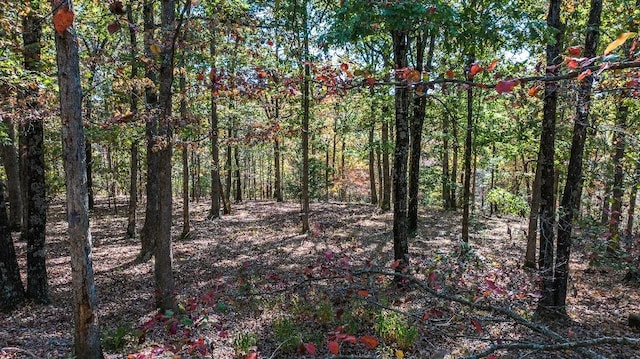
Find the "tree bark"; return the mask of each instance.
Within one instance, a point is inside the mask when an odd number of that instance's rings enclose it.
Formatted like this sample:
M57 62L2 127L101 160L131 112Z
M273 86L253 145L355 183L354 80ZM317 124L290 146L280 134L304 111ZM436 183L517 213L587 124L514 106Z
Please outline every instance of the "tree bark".
M70 27L61 34L56 32L55 39L57 56L60 105L60 113L62 120L63 161L65 170L67 195L66 206L70 247L74 317L74 353L76 357L91 359L103 358L97 314L95 284L92 263L92 241L89 227L88 204L88 191L86 165L85 139L82 116L82 93L80 77L78 47L78 40L74 27ZM66 6L62 5L57 11L65 10ZM65 3L72 9L71 0Z
M382 174L381 178L382 184L382 199L380 203L380 207L382 211L389 211L391 207L391 188L390 167L389 150L390 146L389 131L389 126L387 116L388 110L387 106L383 106L383 117L381 130L382 146Z
M182 187L182 198L183 202L182 207L182 214L183 226L181 236L182 239L187 239L191 231L190 228L190 208L189 183L190 177L189 154L189 144L185 140L182 144ZM180 117L185 124L187 120L186 82L186 78L183 71L180 73L179 84L181 96L180 101Z
M396 75L395 96L395 130L396 136L393 170L393 196L394 204L393 208L394 258L399 263L395 271L405 271L409 266L407 215L407 164L409 148L409 131L408 118L409 94L406 80L402 78L398 71ZM403 69L407 67L408 40L408 33L404 30L393 30L392 34L394 57L394 64L396 69Z
M22 223L22 217L23 211L22 198L20 186L20 168L16 146L16 138L14 125L8 117L4 117L3 122L7 131L7 135L10 142L2 145L0 153L2 155L2 159L7 179L7 186L9 205L10 209L9 216L9 231L20 231Z
M301 212L302 232L306 233L310 230L309 223L309 132L310 110L310 84L311 78L309 44L308 15L307 2L306 0L303 3L303 37L303 82L302 105L302 132L301 137L302 155L301 202Z
M527 244L525 258L524 267L529 268L537 268L536 257L536 249L538 229L538 223L540 206L541 174L540 160L541 156L539 152L536 166L535 175L532 187L530 209L527 237Z
M144 261L148 260L154 255L155 245L155 239L157 235L157 230L159 206L158 199L159 193L157 172L158 174L158 155L157 150L160 146L157 129L158 125L158 97L154 87L150 86L145 89L146 115L145 131L146 141L147 179L146 184L146 203L144 224L140 234L141 242L141 249L138 259ZM155 56L149 47L154 42L153 35L155 30L154 1L148 0L143 3L144 32L145 54L146 58L154 58ZM145 71L145 75L147 79L154 83L157 81L157 73L154 66L146 66Z
M470 193L471 181L472 142L473 128L473 87L469 86L467 90L467 117L464 152L464 172L463 197L462 234L462 242L469 243L469 227L471 199ZM468 62L468 66L467 73L469 73L473 62L474 62L474 55L470 55Z
M375 120L372 115L369 131L368 142L368 159L369 171L370 193L370 204L377 205L378 201L376 187L375 164L375 142L374 144L375 136ZM327 199L328 197L328 191L327 193ZM328 164L327 167L328 170Z
M218 136L219 127L218 120L216 94L216 85L214 80L212 80L210 96L210 109L211 113L210 118L210 144L212 156L211 161L211 205L208 216L209 220L220 218L220 204L222 196L220 182L220 154ZM212 79L216 76L216 36L215 32L216 28L214 20L210 21L210 58Z
M633 235L634 219L636 203L637 193L640 186L640 162L636 166L635 173L633 177L633 180L629 197L629 203L627 215L627 219L626 230L625 234L628 239L631 239Z
M158 135L162 138L163 144L157 151L158 157L157 171L159 196L158 194L157 234L155 238L154 263L154 273L156 285L156 307L162 312L169 310L175 311L177 307L174 292L175 287L172 266L171 230L172 222L172 138L173 134L172 115L172 90L175 46L174 41L176 35L175 20L175 0L161 0L161 11L162 37L165 42L160 56L159 89L160 117L158 123Z
M139 148L139 142L137 138L132 141L130 149L130 178L129 197L127 215L128 220L126 234L128 238L135 238L136 234L137 206L138 184ZM131 60L131 79L134 80L138 78L138 71L139 67L138 62L137 32L133 27L129 27L130 50ZM133 90L131 94L130 103L130 112L138 116L138 101L139 91ZM127 4L127 18L130 24L136 23L133 16L132 4Z
M626 126L629 109L623 94L617 107L614 136L613 143L615 152L612 159L614 170L614 178L612 187L612 194L611 213L609 223L609 231L611 235L607 244L607 252L614 253L620 249L620 227L622 216L622 199L624 192L623 184L624 176L623 160L625 153L625 136Z
M553 314L548 311L553 306L554 290L553 266L554 262L553 256L555 237L554 231L555 223L555 201L554 182L555 176L554 167L556 120L557 112L558 84L549 80L545 85L542 127L540 145L540 159L539 164L541 173L540 208L540 249L538 261L538 266L542 280L542 296L539 300L536 315L543 318ZM561 62L560 51L562 47L563 29L560 18L562 0L551 0L547 17L547 27L555 31L554 40L547 45L546 52L547 63L546 72L547 76L556 76L557 65Z
M41 105L38 99L38 87L34 89L28 88L23 95L28 113L28 117L20 130L21 188L23 195L23 217L21 239L27 243L27 297L37 303L46 304L50 302L46 265L45 236L47 203L46 198L43 119L39 113ZM41 47L40 43L43 20L36 15L37 11L33 9L23 19L23 45L24 66L27 71L39 72L41 67Z
M10 222L7 215L6 204L4 198L4 191L0 188L0 289L0 311L9 311L19 305L25 298L25 293L22 281L20 275L20 270L11 234Z

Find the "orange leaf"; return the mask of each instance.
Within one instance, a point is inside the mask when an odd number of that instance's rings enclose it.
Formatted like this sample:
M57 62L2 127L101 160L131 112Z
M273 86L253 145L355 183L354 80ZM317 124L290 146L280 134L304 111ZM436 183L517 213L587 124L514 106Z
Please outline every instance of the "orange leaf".
M610 43L606 48L603 55L607 55L623 44L627 39L635 35L635 33L633 32L627 32L620 35L619 35L617 39Z
M343 71L347 71L349 67L347 63L342 63L340 66L341 70Z
M420 71L414 69L414 70L409 71L409 72L406 77L410 82L418 82L421 80L421 76Z
M471 66L470 71L468 75L468 79L472 80L474 76L484 70L478 63L476 63Z
M529 96L533 97L537 96L539 89L539 88L536 84L529 89L528 94Z
M493 71L495 68L499 60L497 58L495 61L494 59L488 67L487 66L487 71Z
M378 341L376 338L369 336L361 336L360 339L360 341L364 344L366 348L371 349L375 349L378 345Z
M572 46L568 48L568 53L572 56L578 56L581 54L582 50L581 46Z
M496 85L496 91L500 94L505 93L512 92L514 87L519 83L519 80L510 80L506 81L499 81Z
M582 62L586 60L586 58L568 58L564 60L567 64L567 67L570 69L576 69L582 66Z
M337 355L339 352L339 345L337 341L329 341L328 344L328 348L329 352L335 355Z
M363 297L368 297L369 295L369 291L367 290L362 290L362 289L357 291L357 294Z
M65 5L60 7L59 9L53 17L53 21L56 32L61 35L72 25L74 17L74 13Z
M398 267L401 263L402 260L400 259L395 260L391 265L391 268L394 269Z
M453 70L449 69L450 70L446 71L445 76L450 79L453 79L455 75L454 74Z
M578 82L579 81L581 81L588 76L591 75L592 71L589 69L588 69L584 71L577 77Z

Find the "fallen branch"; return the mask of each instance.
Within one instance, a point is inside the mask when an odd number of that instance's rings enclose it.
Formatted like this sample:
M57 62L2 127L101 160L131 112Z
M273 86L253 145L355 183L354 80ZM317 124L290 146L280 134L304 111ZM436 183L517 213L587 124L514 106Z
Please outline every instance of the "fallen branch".
M16 347L5 347L1 349L0 348L0 352L8 352L19 353L24 354L32 358L38 359L38 356L36 355L32 352L28 350L23 349Z
M498 313L510 318L517 323L548 337L566 343L570 343L570 340L543 325L534 323L526 319L509 309L502 307L476 303L464 298L433 289L417 278L411 275L395 272L372 270L364 270L351 273L354 275L375 274L397 277L405 279L415 284L422 290L438 298L456 302L475 309ZM587 348L588 344L571 348L581 353L584 357L598 359L604 359L605 357Z

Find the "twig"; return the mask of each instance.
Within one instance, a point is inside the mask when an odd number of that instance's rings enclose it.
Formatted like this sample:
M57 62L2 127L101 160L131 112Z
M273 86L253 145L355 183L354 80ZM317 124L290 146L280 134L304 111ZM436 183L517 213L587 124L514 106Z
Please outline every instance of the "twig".
M38 359L38 356L32 352L28 350L23 349L16 347L5 347L1 349L0 348L0 352L12 352L25 354L32 358Z
M640 339L636 338L620 337L603 337L598 338L562 343L551 344L529 343L499 344L492 345L483 352L466 357L463 359L477 359L485 357L498 350L507 349L531 349L537 351L555 351L569 349L575 349L604 344L615 344L626 345L634 347L640 347Z

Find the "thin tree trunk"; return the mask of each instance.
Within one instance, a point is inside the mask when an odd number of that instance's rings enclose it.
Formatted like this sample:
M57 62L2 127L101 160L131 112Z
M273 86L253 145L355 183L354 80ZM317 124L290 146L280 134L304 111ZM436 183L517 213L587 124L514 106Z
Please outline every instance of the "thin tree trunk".
M376 188L375 163L375 145L374 141L375 129L375 121L372 116L371 122L371 126L369 130L368 145L369 174L370 190L370 204L377 205L378 201ZM328 198L328 190L327 192L327 200ZM328 157L328 151L327 154Z
M307 0L303 1L303 24L304 28L303 51L303 72L302 117L302 175L301 184L302 190L301 197L302 206L301 210L302 232L306 233L310 230L309 223L309 132L310 110L310 87L311 75L309 53L309 37Z
M183 226L181 236L182 239L187 239L191 231L190 228L190 207L189 184L190 171L189 160L189 145L187 142L183 142L182 147L182 176L182 197L183 201L182 210L182 214ZM180 117L183 121L187 122L186 82L186 78L183 72L180 73L179 84L181 96L180 103Z
M21 239L27 243L27 297L37 303L46 304L50 303L49 289L47 280L45 238L47 202L46 198L43 119L40 110L39 94L37 87L35 89L27 88L22 96L25 100L28 113L28 118L20 129L21 187L23 194L23 227L21 233ZM23 19L23 52L25 69L32 72L39 72L41 67L41 47L40 43L43 20L37 16L37 9L32 9Z
M23 211L22 198L20 186L20 168L16 146L17 140L15 133L14 125L7 116L2 119L6 129L9 142L1 145L1 151L2 159L7 179L7 184L8 198L10 210L9 215L9 231L20 231L22 223L22 217Z
M230 144L227 144L226 151L226 157L225 164L226 174L225 179L224 198L223 202L224 206L223 210L223 214L230 214L231 210L230 205L231 192L232 184L232 176L233 172L232 165L232 148ZM227 130L227 140L230 140L232 137L232 133L233 121L232 119L230 126Z
M614 253L619 250L620 242L620 227L622 216L622 199L624 192L623 183L624 177L623 158L625 154L625 136L626 126L629 109L624 97L618 100L621 102L618 104L617 109L615 128L613 143L615 152L612 159L614 170L614 178L612 188L612 192L611 213L609 223L609 231L611 235L607 244L607 252Z
M450 197L451 205L450 209L455 210L457 209L457 183L458 155L459 151L458 132L458 123L457 118L453 116L451 119L453 142L453 150L451 168L451 176L449 181L451 192Z
M443 143L441 157L442 155L442 174L441 178L442 184L442 200L444 210L452 209L451 196L451 183L449 169L449 121L447 113L443 113L442 123Z
M464 173L463 196L462 234L462 238L463 242L468 243L469 239L470 203L471 172L473 123L473 87L469 86L467 90L467 117L465 141L464 152ZM474 55L470 55L468 62L467 74L470 71L471 65L474 61Z
M391 187L389 150L390 146L389 137L389 126L387 118L383 115L382 128L381 126L382 148L382 199L380 203L380 207L382 211L388 211L391 207ZM383 109L383 114L387 115L388 110L386 106Z
M407 229L407 166L409 147L409 131L408 118L409 94L406 81L397 74L395 90L395 129L396 137L393 170L393 198L394 204L393 208L394 258L399 263L395 271L403 271L409 268L408 236ZM408 35L406 31L394 30L392 33L395 68L402 69L407 67Z
M130 164L130 185L129 189L128 218L128 223L126 232L127 238L135 238L136 234L136 230L138 185L139 147L139 142L137 138L131 143L130 154L131 159ZM139 67L137 57L138 52L137 37L137 32L133 27L129 27L130 48L131 62L131 74L130 78L133 80L137 79ZM137 116L138 112L138 101L139 91L133 89L130 100L130 111ZM133 17L132 4L127 4L127 17L130 24L136 23Z
M242 184L241 177L240 168L241 170L239 155L239 150L238 146L235 146L234 149L235 169L234 167L235 187L234 196L236 203L241 203L243 199L242 198ZM234 137L237 137L237 133L236 133Z
M539 300L536 315L544 318L551 314L548 309L553 305L554 287L553 267L554 261L553 255L555 218L554 166L556 125L558 90L558 84L549 80L545 85L542 127L540 145L539 165L541 173L540 206L540 251L538 260L542 286L542 296ZM555 31L554 39L547 44L546 53L547 62L546 73L549 77L557 74L556 65L561 62L560 51L562 47L563 31L560 16L562 0L551 0L547 17L547 27Z
M279 139L277 134L273 139L274 159L274 196L277 202L283 202L282 185L280 160L280 144Z
M540 204L541 180L541 168L540 164L541 160L541 156L539 152L535 173L534 181L532 187L530 208L527 238L527 243L524 267L529 268L537 268L536 255L536 250Z
M11 229L9 225L4 197L4 191L0 189L0 288L3 288L0 292L0 311L9 311L17 306L25 300L25 293L22 281L20 275L20 269L18 263L14 245L11 234Z
M144 261L148 260L154 255L155 245L155 239L157 230L159 206L159 201L158 197L159 193L157 172L158 160L158 151L155 149L158 141L158 135L157 131L158 123L157 113L158 99L156 91L153 86L148 86L145 90L145 100L147 111L147 118L145 126L147 171L146 190L146 203L144 223L140 233L141 245L141 250L138 256L139 260ZM150 48L154 41L153 34L155 30L154 1L148 0L143 3L144 33L145 55L149 58L156 58ZM155 84L157 78L157 73L154 66L145 66L145 77Z
M66 204L72 275L73 308L75 329L74 334L74 355L79 358L94 359L103 358L97 312L95 285L92 263L92 240L89 226L88 205L88 193L83 122L81 105L82 95L79 66L78 41L74 28L70 27L61 34L56 32L55 39L57 56L60 105L60 113L62 121L63 160L65 173L67 198ZM57 11L65 11L67 6L62 6ZM71 1L67 1L67 5L72 9Z
M625 234L628 239L631 239L633 234L634 220L635 211L637 194L640 183L640 162L636 166L635 173L631 187L629 198L629 203L627 217L627 221L626 230Z
M208 216L209 220L220 218L220 205L222 193L220 174L220 153L218 137L219 133L215 83L212 82L210 92L210 109L211 113L210 118L210 144L212 156L211 161L211 205ZM210 21L210 57L212 78L216 77L216 41L217 37L215 33L216 26L214 20Z

